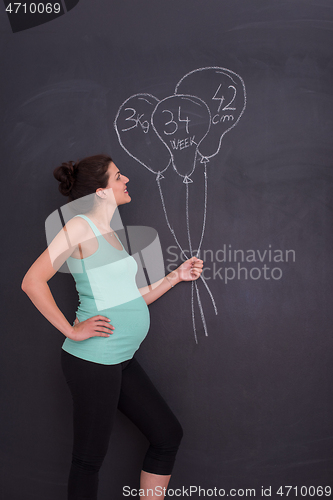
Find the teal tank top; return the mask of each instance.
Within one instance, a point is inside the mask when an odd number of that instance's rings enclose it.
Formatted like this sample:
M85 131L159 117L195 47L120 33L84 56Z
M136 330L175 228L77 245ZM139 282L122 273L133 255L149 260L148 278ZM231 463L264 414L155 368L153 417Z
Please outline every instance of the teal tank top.
M109 337L92 337L82 341L77 341L67 338L64 342L62 348L69 353L85 360L106 365L117 364L132 358L147 334L150 324L150 319L148 307L136 284L135 278L138 268L136 260L126 252L121 243L122 250L118 250L106 241L95 225L87 216L81 214L74 217L82 217L88 222L96 237L99 245L97 251L84 259L77 259L70 256L66 261L75 281L79 299L79 304L76 314L80 322L99 314L107 317L115 328Z

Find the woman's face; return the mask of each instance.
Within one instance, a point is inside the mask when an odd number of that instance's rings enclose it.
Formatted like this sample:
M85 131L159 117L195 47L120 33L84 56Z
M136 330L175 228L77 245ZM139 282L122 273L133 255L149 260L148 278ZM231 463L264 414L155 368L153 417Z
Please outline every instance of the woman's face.
M107 189L111 188L115 200L117 205L121 205L130 202L131 198L127 191L126 183L130 181L126 176L122 175L119 170L113 162L110 162L108 169L109 177L108 184L106 188Z

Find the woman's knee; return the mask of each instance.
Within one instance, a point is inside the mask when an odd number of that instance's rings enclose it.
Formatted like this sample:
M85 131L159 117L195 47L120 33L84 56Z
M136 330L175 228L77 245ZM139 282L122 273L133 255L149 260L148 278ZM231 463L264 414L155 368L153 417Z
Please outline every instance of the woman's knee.
M172 428L172 431L170 435L170 442L171 442L175 443L173 444L179 446L183 437L183 429L179 421L177 420L176 420Z
M183 436L183 429L179 421L175 417L172 422L171 422L163 428L160 428L158 435L154 440L154 438L150 440L152 446L166 450L172 450L176 451L179 447Z
M88 474L93 474L98 473L101 467L105 457L105 454L98 456L82 456L73 454L72 461L72 465L75 469L79 470L83 473Z
M152 439L144 460L143 466L143 470L155 474L170 475L172 472L176 457L183 435L183 430L179 422L177 420L165 430L159 434L159 439Z

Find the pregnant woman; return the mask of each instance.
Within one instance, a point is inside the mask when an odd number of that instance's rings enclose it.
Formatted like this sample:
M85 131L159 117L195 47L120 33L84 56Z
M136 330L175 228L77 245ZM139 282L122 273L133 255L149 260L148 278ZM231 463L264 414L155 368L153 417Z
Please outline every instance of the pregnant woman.
M183 432L180 424L134 356L149 329L149 314L147 306L181 281L191 281L199 279L204 262L194 257L186 261L174 271L149 287L137 288L135 277L138 268L135 259L127 253L117 235L110 227L111 220L118 206L132 201L126 186L129 179L120 172L109 156L97 155L77 162L64 163L54 171L55 178L60 182L59 189L73 203L82 201L82 212L72 217L30 268L23 279L22 288L42 314L66 337L61 350L62 368L73 399L74 438L72 460L68 484L68 500L97 500L98 473L106 454L117 408L134 422L150 442L144 459L140 479L140 496L148 497L152 500L165 498L161 493L168 485ZM75 280L79 298L76 321L71 325L57 306L47 283L65 261Z

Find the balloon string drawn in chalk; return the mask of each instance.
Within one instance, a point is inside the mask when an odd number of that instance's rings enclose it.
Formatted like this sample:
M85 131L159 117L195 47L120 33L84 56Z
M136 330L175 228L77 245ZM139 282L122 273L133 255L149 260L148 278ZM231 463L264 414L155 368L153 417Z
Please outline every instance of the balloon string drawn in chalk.
M189 185L187 182L186 187L186 222L188 239L190 252L190 255L193 256L192 244L191 239L190 233L189 214Z
M197 344L197 339L195 322L193 296L194 298L194 286L195 284L197 298L201 317L204 328L205 334L208 337L208 333L202 305L201 304L200 296L198 287L196 282L192 282L191 299L192 318L193 328L195 339ZM187 260L189 257L182 248L179 242L173 229L170 224L167 214L162 190L160 182L161 176L157 175L156 179L158 186L163 209L167 225L170 231L173 236L178 247ZM213 304L215 314L217 315L218 313L215 301L211 292L203 276L201 274L200 278L203 282L207 290ZM191 243L191 239L189 237L190 252L190 256L193 256L193 252ZM197 256L199 255L200 249L201 241L197 251ZM186 188L188 189L188 184L186 184ZM202 242L203 236L203 232L202 235L201 240ZM206 202L207 197L206 195L205 200ZM205 179L206 181L206 174ZM205 216L204 219L205 222Z
M207 195L207 171L206 162L204 165L204 212L202 230L201 236L198 247L197 257L199 256L199 252L200 252L203 239L206 226L207 203L208 196Z
M162 176L161 178L160 173L156 178L156 179L158 186L161 200L164 213L166 219L167 225L171 232L179 249L186 259L186 260L189 259L188 255L186 255L186 254L179 243L174 231L170 224L167 214L163 195L160 183L160 179L164 177Z
M179 249L186 259L190 258L184 251L179 243L174 231L169 222L165 206L164 199L162 191L160 182L161 176L157 174L156 180L158 185L160 196L165 217L167 225L171 233L172 234ZM193 285L195 284L196 288L198 301L205 332L205 335L208 336L205 319L204 317L203 310L200 299L199 291L196 282L192 282ZM201 274L200 278L204 283L207 290L212 301L216 316L218 313L214 298L203 276ZM192 319L195 339L197 343L195 321L194 316L193 293L193 286L192 286L192 297L191 301L192 307ZM192 251L191 254L192 257Z

